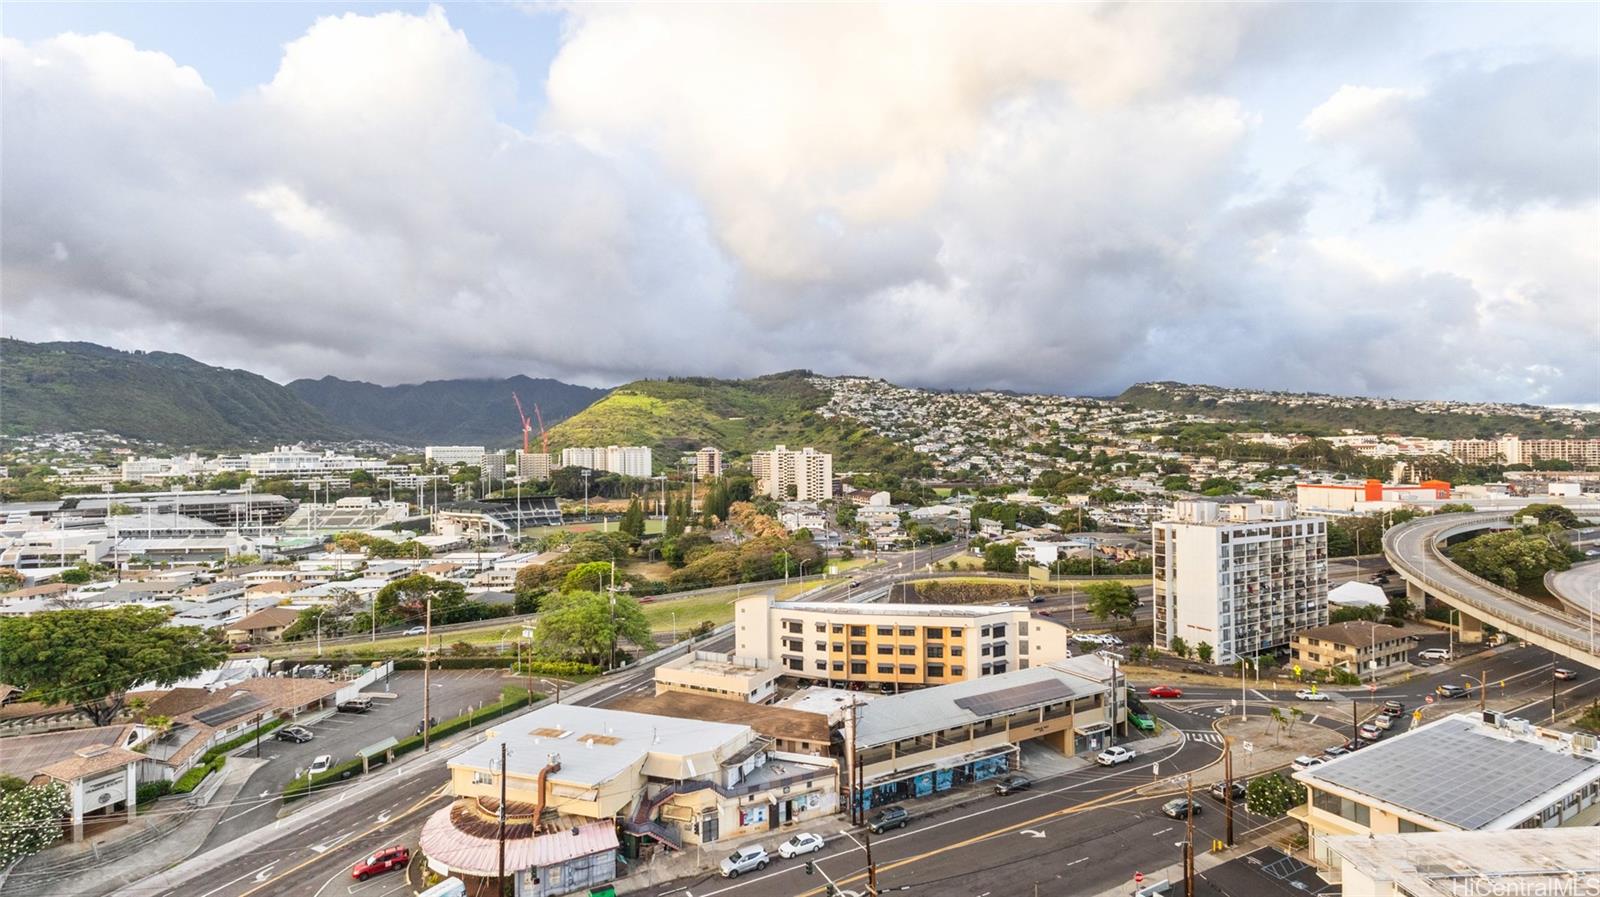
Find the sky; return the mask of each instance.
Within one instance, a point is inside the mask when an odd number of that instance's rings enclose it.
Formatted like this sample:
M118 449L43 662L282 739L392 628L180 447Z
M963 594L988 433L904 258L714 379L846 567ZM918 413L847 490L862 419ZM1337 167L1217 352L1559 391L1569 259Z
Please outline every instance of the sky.
M283 380L327 374L388 384L459 376L547 376L596 386L666 375L745 376L796 368L885 378L906 385L1106 395L1143 379L1399 397L1581 404L1600 402L1600 4L1144 3L1131 5L74 3L6 3L0 16L0 333L174 352Z

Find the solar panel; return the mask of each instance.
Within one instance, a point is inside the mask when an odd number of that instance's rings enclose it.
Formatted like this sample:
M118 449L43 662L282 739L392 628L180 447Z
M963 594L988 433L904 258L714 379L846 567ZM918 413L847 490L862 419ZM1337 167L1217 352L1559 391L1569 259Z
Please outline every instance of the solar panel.
M980 717L988 717L1023 707L1033 706L1073 697L1074 689L1066 683L1054 679L1034 682L977 695L955 698L954 704Z
M196 714L194 718L204 725L213 726L220 722L232 719L267 705L266 701L253 694L246 693L232 698L223 704Z

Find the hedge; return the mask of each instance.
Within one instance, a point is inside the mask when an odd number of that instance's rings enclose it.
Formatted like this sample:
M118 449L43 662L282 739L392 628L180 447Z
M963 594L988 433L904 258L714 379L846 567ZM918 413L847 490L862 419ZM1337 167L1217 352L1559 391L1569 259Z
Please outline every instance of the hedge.
M179 794L192 792L210 773L221 771L226 761L226 756L218 756L210 761L195 766L178 779L171 787L170 793Z
M543 699L543 695L534 692L531 702L525 689L508 687L502 691L507 696L470 714L464 714L445 721L429 730L430 742L464 730L474 725L506 714ZM285 787L282 793L283 801L288 802L300 798L331 783L360 773L363 764L359 757L340 764L311 779L298 778ZM392 750L396 758L422 747L423 740L421 734L401 738ZM383 763L383 759L375 757L371 762L375 764Z
M286 720L279 718L274 718L263 723L258 730L254 730L211 748L202 757L201 763L207 764L219 757L242 745L253 742L258 731L262 736L284 724Z
M138 784L136 791L136 804L142 806L167 794L172 790L172 783L165 780L156 780Z
M434 669L516 668L520 674L526 674L530 671L536 675L575 676L598 674L599 670L597 665L565 660L535 660L531 664L517 665L514 657L489 655L485 656L448 656L436 658L432 665ZM422 658L407 658L394 661L394 670L421 670L423 666Z

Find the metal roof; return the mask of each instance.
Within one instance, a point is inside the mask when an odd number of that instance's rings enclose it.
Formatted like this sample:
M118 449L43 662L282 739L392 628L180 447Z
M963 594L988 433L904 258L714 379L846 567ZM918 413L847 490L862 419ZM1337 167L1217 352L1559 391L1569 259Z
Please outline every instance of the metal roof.
M1537 812L1552 794L1600 778L1600 759L1560 750L1529 737L1519 737L1477 721L1470 715L1455 715L1389 739L1294 776L1314 787L1332 785L1465 830L1515 825L1527 814L1518 811Z
M1088 668L1077 665L1084 672L1070 671L1063 665L1050 664L894 695L882 696L859 707L856 740L859 747L871 747L944 729L1070 699L1108 693L1110 685L1087 674ZM1107 677L1111 670L1102 666Z
M267 701L253 694L241 692L220 705L194 714L194 720L208 726L217 726L222 723L237 718L267 705Z

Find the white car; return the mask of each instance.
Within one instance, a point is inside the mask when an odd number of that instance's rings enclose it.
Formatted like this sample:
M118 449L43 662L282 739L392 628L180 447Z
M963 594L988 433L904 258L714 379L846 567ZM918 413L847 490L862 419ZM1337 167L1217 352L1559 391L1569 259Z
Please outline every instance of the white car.
M1316 702L1319 701L1331 701L1332 699L1328 694L1320 692L1314 692L1308 689L1302 689L1295 692L1295 698L1300 700Z
M403 634L405 636L418 636L426 634L426 628L421 626L408 628Z
M327 771L332 767L334 761L332 755L318 755L313 760L307 772L307 778L311 777Z
M811 833L799 833L782 843L778 849L779 856L786 859L800 855L820 851L825 845L825 841L821 836Z
M1382 713L1373 718L1372 724L1382 730L1390 730L1394 724L1394 717L1387 713Z
M1291 766L1294 771L1301 771L1322 765L1327 761L1320 757L1313 757L1301 755L1292 762Z
M1136 751L1120 746L1113 746L1103 751L1095 758L1098 765L1110 767L1131 761L1136 758Z
M1418 658L1423 660L1438 661L1442 661L1449 660L1451 656L1447 649L1439 648L1432 648L1421 651L1417 654Z
M723 876L730 879L735 878L742 872L764 869L769 864L769 857L763 846L757 845L750 845L737 849L720 863L720 871Z

